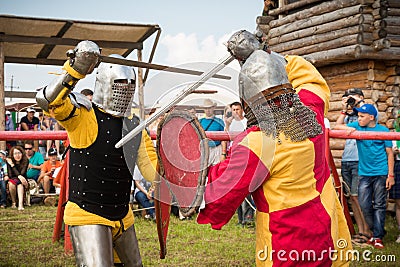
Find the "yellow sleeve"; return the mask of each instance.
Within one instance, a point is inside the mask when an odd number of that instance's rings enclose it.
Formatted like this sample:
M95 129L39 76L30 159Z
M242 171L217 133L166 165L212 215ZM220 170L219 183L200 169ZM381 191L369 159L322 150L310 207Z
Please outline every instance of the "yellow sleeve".
M153 182L155 178L156 173L157 159L157 155L152 141L150 137L144 129L142 132L142 136L140 145L138 150L137 165L141 173L146 180L150 182Z
M286 70L290 82L293 86L297 93L301 90L308 90L320 97L325 103L325 114L327 113L329 108L330 90L328 84L316 68L309 62L300 56L288 55L284 57L288 63L286 66Z
M71 102L69 97L62 99L68 89L65 88L54 101L50 103L49 108L49 115L55 118L66 130L70 141L71 147L78 148L85 148L89 146L96 140L98 132L98 128L95 114L93 108L90 111L83 107L75 109L74 114L69 118L70 115L74 108L73 104Z

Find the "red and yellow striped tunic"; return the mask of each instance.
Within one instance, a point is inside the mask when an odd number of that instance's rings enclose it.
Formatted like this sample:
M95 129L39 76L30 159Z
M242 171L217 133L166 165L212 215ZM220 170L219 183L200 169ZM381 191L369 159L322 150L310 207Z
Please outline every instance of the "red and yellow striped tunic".
M272 137L266 135L257 127L251 127L234 139L230 157L209 169L205 199L206 205L199 215L197 221L202 224L210 223L213 229L219 229L229 221L248 193L251 192L257 208L256 223L256 266L343 266L348 265L346 250L352 250L350 235L343 212L335 191L325 156L325 140L323 134L298 142L293 142L282 134L279 137L281 143ZM330 90L325 81L316 69L308 62L297 56L286 56L288 62L286 69L289 79L303 103L315 112L317 121L323 126L324 114L328 108Z

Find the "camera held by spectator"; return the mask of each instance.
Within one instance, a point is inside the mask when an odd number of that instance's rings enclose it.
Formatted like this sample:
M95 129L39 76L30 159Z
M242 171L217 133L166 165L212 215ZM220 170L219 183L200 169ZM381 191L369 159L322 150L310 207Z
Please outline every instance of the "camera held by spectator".
M356 105L356 99L354 98L350 95L349 97L348 95L348 99L346 103L346 104L352 108L354 108Z
M364 101L364 95L361 89L357 88L352 88L347 90L346 90L345 94L342 97L343 104L344 104L346 109L351 109L351 110L356 107L362 102Z

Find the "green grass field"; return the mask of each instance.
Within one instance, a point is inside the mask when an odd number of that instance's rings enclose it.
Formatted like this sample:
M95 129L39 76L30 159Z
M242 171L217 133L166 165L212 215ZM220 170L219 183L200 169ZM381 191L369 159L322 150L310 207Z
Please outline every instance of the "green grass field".
M220 231L213 230L207 225L198 225L194 220L180 221L173 216L171 220L166 259L160 261L156 226L154 222L144 220L139 217L136 221L135 226L138 238L144 266L255 266L255 228L241 228L236 225L237 218L235 217ZM0 266L30 266L75 266L74 257L65 255L62 243L52 243L52 234L56 211L56 207L51 207L39 205L34 205L21 211L8 208L0 210ZM386 226L388 233L384 240L386 245L385 249L379 251L371 248L357 249L360 253L371 251L370 258L395 256L397 260L393 262L374 262L360 261L352 262L350 266L400 266L400 244L395 243L397 232L394 217L388 216Z

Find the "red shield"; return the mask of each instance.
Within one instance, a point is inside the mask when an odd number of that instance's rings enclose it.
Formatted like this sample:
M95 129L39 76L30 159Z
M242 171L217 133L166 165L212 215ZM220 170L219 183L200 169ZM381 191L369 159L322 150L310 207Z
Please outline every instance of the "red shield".
M164 118L158 125L157 140L157 151L159 162L159 177L156 183L156 212L161 248L161 256L165 256L166 250L165 246L169 222L170 204L177 205L184 216L189 216L196 212L202 201L204 192L207 172L208 152L208 142L204 131L197 118L184 111L173 111Z

